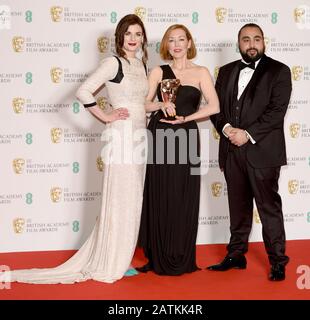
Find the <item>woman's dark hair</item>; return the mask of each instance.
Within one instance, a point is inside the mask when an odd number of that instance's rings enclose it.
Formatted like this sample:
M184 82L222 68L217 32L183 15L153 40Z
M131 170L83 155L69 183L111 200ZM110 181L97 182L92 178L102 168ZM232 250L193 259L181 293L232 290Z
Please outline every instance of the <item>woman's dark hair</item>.
M142 60L145 65L146 63L148 58L147 49L147 38L144 25L142 21L137 15L133 14L128 14L121 19L118 24L115 31L115 49L117 54L121 57L126 58L126 54L124 50L123 51L124 40L124 36L128 29L130 25L138 25L141 27L143 35L142 49L143 53Z

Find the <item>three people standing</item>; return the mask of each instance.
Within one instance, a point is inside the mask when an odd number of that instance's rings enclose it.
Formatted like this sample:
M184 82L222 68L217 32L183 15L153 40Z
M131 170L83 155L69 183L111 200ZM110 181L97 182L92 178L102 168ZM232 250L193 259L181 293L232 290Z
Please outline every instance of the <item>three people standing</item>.
M238 40L242 60L235 61L220 68L215 89L208 68L194 64L191 60L196 56L196 48L191 34L185 26L179 24L170 26L165 33L161 42L160 52L162 59L171 63L155 67L151 72L147 83L145 63L147 59L147 36L142 21L136 15L128 15L120 20L115 33L116 56L104 59L99 67L78 90L77 97L93 115L112 129L121 132L124 128L125 120L130 120L134 129L145 129L145 111L153 113L148 128L152 136L145 180L145 164L113 163L113 156L121 145L112 143L112 147L105 160L106 166L104 171L102 209L91 234L80 250L65 263L55 268L41 269L15 270L11 272L11 281L34 283L72 283L92 279L105 282L113 282L123 277L130 266L139 234L139 243L149 261L146 265L137 269L141 272L153 271L162 275L178 275L198 270L196 263L196 239L198 227L200 184L199 135L196 121L210 117L215 127L221 136L219 150L219 164L224 173L227 184L230 215L230 228L231 236L227 255L221 263L207 267L213 271L224 271L234 268L246 269L245 253L248 249L248 240L252 224L254 198L262 222L264 242L271 266L269 280L285 280L285 267L289 259L285 254L285 235L280 196L278 192L278 182L281 166L286 164L286 156L283 124L292 88L290 71L287 66L266 56L263 31L257 24L248 24L239 29ZM176 95L176 101L162 101L161 82L167 79L179 79L180 83ZM107 88L112 111L106 114L98 107L94 96L104 83ZM207 107L199 108L202 94L207 102ZM136 53L142 50L142 61L136 57ZM157 93L158 101L153 102Z

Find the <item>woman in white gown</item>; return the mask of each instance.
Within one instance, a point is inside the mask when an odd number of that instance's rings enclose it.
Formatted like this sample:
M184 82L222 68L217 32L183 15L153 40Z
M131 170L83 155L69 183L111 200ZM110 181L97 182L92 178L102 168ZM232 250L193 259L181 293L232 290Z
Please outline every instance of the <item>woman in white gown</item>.
M47 284L58 283L71 283L84 281L90 279L108 283L112 283L126 275L130 275L130 265L135 249L139 230L145 170L145 164L137 159L128 159L128 149L130 153L138 145L141 150L141 142L134 140L135 133L131 135L125 130L132 130L133 133L145 130L146 122L144 104L148 89L145 65L147 57L147 39L143 23L138 16L131 14L121 18L115 32L115 44L117 56L113 56L103 60L100 66L82 85L77 92L77 97L94 116L106 124L105 133L113 132L113 137L116 135L103 155L104 166L102 209L91 234L82 247L66 263L54 268L16 270L2 274L4 281ZM104 84L106 86L112 111L105 114L97 105L93 94ZM126 147L127 159L117 157ZM136 53L142 49L143 55L142 60L136 58Z

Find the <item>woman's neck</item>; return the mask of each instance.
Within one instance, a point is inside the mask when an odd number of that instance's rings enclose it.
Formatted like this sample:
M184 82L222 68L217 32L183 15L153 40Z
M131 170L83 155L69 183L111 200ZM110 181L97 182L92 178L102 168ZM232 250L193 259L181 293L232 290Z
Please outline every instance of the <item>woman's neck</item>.
M188 57L181 57L183 58L175 59L173 60L172 64L172 68L176 70L181 71L190 67L191 66L191 62L186 58Z
M136 52L134 51L127 51L123 49L125 53L125 57L128 58L135 58L136 56Z

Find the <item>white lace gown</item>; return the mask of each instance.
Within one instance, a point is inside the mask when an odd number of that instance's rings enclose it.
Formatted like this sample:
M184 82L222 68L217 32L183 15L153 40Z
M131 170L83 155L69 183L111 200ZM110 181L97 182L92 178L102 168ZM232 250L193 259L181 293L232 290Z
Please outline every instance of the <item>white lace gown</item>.
M119 66L116 57L110 57L103 60L100 66L83 84L77 92L78 99L84 104L90 104L95 102L93 94L104 82L107 88L110 103L113 108L126 107L130 115L128 119L113 122L106 126L105 132L110 135L111 131L117 138L110 143L110 147L103 153L104 169L101 212L97 218L93 231L81 248L68 260L61 265L54 268L15 270L7 274L1 274L5 281L43 284L80 282L90 279L110 283L122 278L130 265L135 249L139 230L145 171L145 164L138 159L129 160L134 150L142 150L146 144L138 141L136 133L145 132L146 122L146 116L144 107L145 99L148 89L146 74L142 61L136 58L129 58L130 64L124 59L120 57L124 76L120 83L108 82L116 76ZM119 150L125 150L126 156L119 161ZM122 149L125 144L128 149Z

